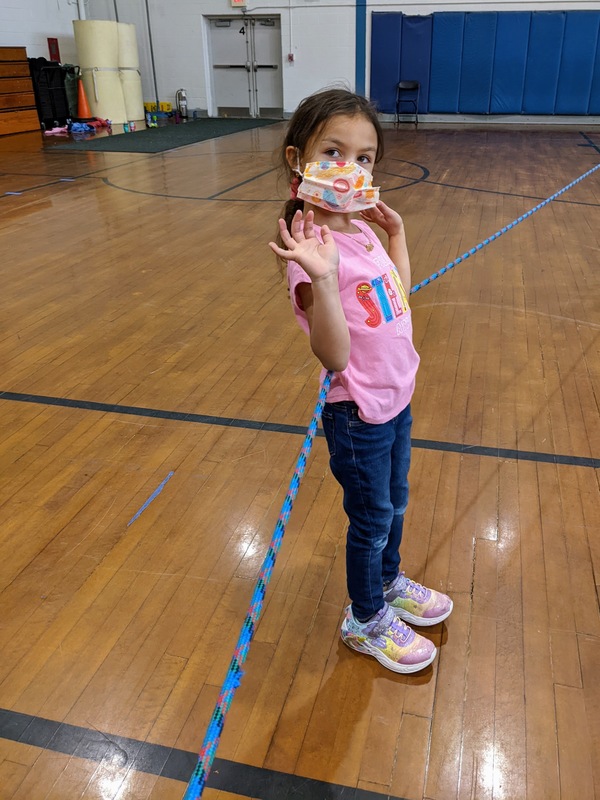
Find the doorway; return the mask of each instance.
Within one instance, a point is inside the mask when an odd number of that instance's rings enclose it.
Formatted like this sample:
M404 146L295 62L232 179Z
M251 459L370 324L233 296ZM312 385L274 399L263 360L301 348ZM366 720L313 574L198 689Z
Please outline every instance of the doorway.
M281 26L279 16L243 16L210 18L210 42L214 87L214 94L218 116L282 118L283 112L283 95L281 53Z

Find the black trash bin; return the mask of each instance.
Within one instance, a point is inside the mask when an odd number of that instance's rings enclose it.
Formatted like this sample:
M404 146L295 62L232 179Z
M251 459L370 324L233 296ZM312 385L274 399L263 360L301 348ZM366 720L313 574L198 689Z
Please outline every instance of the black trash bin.
M28 59L32 79L38 114L42 128L63 127L72 116L65 86L65 81L67 72L65 67L58 62L50 61L42 57Z

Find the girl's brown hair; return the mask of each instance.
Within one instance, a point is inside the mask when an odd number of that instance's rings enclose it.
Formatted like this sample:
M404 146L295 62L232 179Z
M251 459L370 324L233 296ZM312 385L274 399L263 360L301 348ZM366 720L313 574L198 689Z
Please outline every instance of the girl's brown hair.
M287 185L291 184L296 174L288 162L286 152L289 146L296 148L300 157L305 153L312 138L318 135L330 118L337 115L351 116L363 116L373 124L376 132L378 143L375 161L378 162L383 156L383 133L375 108L369 100L346 89L328 89L311 95L302 100L291 118L279 155L279 168L287 180ZM285 221L289 231L292 219L297 210L303 209L303 201L298 199L290 199L285 204L280 215ZM283 247L279 232L276 243Z

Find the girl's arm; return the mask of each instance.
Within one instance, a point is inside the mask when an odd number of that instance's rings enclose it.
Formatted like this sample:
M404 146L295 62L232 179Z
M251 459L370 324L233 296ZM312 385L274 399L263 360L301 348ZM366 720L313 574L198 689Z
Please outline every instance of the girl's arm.
M310 210L304 218L299 210L292 220L290 235L284 220L280 219L279 223L282 240L287 249L282 249L273 242L268 243L272 250L284 260L297 262L311 278L312 283L302 283L297 287L298 299L307 316L310 332L311 349L327 370L342 371L347 367L350 351L350 335L341 303L338 280L339 254L332 235L327 225L321 228L323 243L317 239L313 226L314 213Z
M342 309L336 271L334 275L308 283L300 283L297 288L301 306L307 315L310 332L310 344L314 353L326 369L341 372L347 367L350 353L350 338L347 323Z
M410 292L411 284L411 270L403 220L399 214L386 205L383 201L379 201L376 206L361 213L361 217L366 221L379 225L388 235L389 242L388 253L398 272L407 296Z

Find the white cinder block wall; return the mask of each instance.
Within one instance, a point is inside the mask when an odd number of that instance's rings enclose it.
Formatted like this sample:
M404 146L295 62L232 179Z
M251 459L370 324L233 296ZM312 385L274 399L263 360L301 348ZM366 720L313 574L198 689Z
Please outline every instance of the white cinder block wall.
M71 5L65 0L0 0L0 46L25 46L29 57L49 57L47 38L58 38L62 63L76 63L76 51L73 34L72 19L78 18L76 5Z
M304 96L325 86L342 82L355 89L355 35L356 5L348 0L248 0L247 12L260 15L278 14L281 19L281 34L284 112L291 113ZM242 16L241 10L232 8L229 0L148 0L159 98L174 103L176 90L183 86L187 91L189 108L206 109L211 116L216 112L211 87L212 78L208 52L208 16ZM66 63L78 63L71 22L79 17L77 0L0 0L0 45L26 46L29 56L48 56L47 37L58 37L62 61ZM459 2L428 0L406 6L397 0L367 0L366 86L369 86L370 11L401 11L406 14L429 14L436 11L481 10L600 10L600 0L530 0L526 3L503 0L463 0ZM145 0L85 0L85 14L88 19L118 19L136 26L145 101L156 98L151 62ZM287 63L287 53L294 53L294 63Z
M328 84L344 82L354 89L355 51L355 9L345 0L301 0L302 5L293 9L277 0L248 0L247 12L261 15L276 14L281 18L282 57L284 110L291 112L305 95ZM189 108L207 109L210 115L216 113L211 90L211 72L207 49L209 34L207 16L243 16L241 10L232 8L229 0L148 0L159 100L174 102L176 89L183 87L187 90ZM118 21L136 24L145 99L151 100L155 98L148 41L148 26L145 0L117 0ZM114 0L88 0L88 19L115 19ZM295 63L289 64L286 55L294 52Z

